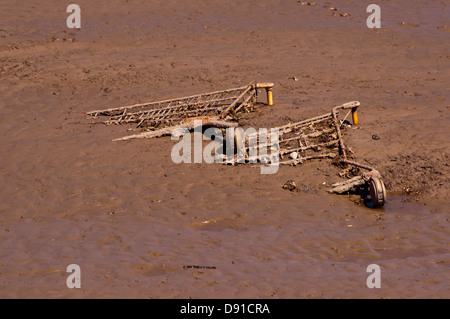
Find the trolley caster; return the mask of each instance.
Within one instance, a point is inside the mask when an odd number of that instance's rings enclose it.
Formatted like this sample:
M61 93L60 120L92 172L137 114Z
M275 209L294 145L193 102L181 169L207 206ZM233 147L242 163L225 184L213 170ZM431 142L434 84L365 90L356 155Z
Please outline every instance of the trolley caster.
M380 178L376 177L371 177L369 183L369 189L371 200L373 207L379 207L383 206L386 200L386 190L383 182Z

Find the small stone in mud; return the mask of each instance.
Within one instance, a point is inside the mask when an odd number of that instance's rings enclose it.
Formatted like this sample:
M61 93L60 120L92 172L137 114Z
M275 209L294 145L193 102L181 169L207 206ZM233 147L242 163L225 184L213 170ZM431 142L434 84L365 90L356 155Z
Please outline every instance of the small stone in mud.
M112 90L113 89L105 88L103 91L106 93L110 93Z
M292 180L290 180L286 182L282 187L283 189L287 189L291 191L293 191L297 189L296 183Z
M411 23L402 22L398 24L402 26L413 27L419 27L419 25L412 23Z
M316 4L317 3L313 2L299 1L296 1L302 5L304 5L315 6Z
M337 11L337 9L335 7L327 5L323 6L323 7L331 11Z
M373 134L375 135L372 135L372 139L375 140L379 140L380 139L377 135Z

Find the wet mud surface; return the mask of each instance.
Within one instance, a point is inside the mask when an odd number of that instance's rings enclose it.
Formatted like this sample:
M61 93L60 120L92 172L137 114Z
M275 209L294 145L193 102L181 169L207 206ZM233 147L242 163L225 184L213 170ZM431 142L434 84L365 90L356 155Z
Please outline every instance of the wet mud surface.
M0 298L449 298L449 287L449 113L450 37L448 20L449 8L445 1L382 1L382 29L368 30L366 6L358 1L316 1L314 6L295 1L242 1L237 4L231 1L95 1L77 1L82 9L82 29L67 30L65 5L50 0L28 5L2 1L0 36ZM253 81L274 82L274 106L261 108L240 120L243 127L274 127L328 112L333 106L355 100L360 101L359 126L347 129L344 138L358 161L376 167L383 176L389 197L383 209L367 209L357 196L327 194L328 186L339 180L339 170L327 160L313 160L297 166L281 166L275 175L261 175L257 165L174 164L169 156L174 142L168 137L112 143L112 139L134 133L134 126L89 125L86 111L178 97L241 86ZM82 274L82 289L67 289L67 265L79 264ZM366 267L372 263L381 266L382 289L368 289ZM287 180L295 180L298 193L281 188ZM196 264L207 268L185 267Z

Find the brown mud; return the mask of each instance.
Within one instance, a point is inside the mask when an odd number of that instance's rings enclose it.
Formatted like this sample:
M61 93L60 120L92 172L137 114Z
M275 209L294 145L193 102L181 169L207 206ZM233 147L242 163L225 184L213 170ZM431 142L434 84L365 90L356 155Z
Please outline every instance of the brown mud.
M49 0L31 4L2 1L0 27L0 298L410 298L449 298L449 248L449 91L450 59L449 7L446 1L381 1L382 27L373 31L366 27L366 5L358 1L316 1L314 6L295 1L76 1L82 10L82 29L69 31L66 26L66 5ZM327 160L314 160L298 166L281 166L275 175L261 175L259 166L243 165L174 164L169 154L174 143L168 138L111 142L134 131L132 126L88 125L85 111L184 96L245 85L252 81L274 82L274 107L264 107L244 118L240 125L270 128L328 112L333 106L355 100L360 101L359 126L347 130L344 138L355 153L355 159L377 168L385 180L389 198L383 209L371 209L362 205L358 196L333 195L326 192L328 186L339 180L338 169ZM375 263L382 269L382 289L368 289L366 267ZM68 264L79 264L82 272L82 289L67 289ZM287 180L294 180L300 192L292 192L281 188ZM205 268L190 268L185 265L209 266Z

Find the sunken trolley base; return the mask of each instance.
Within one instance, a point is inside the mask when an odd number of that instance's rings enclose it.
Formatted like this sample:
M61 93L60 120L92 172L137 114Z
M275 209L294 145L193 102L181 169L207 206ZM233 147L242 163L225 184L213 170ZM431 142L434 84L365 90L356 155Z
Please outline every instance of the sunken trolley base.
M138 138L151 138L174 134L182 130L192 130L198 125L220 128L237 128L240 113L253 112L257 103L258 91L265 91L267 101L266 106L274 105L272 91L273 83L252 82L245 86L172 99L93 111L87 113L93 120L92 124L101 123L109 125L118 124L133 124L144 132L119 138L114 140L126 140ZM353 125L358 125L358 117L357 110L360 105L359 101L352 101L335 107L328 113L295 123L291 123L278 127L279 138L276 146L272 142L266 142L267 136L262 140L256 132L256 140L260 142L259 146L279 150L280 164L295 165L301 164L306 160L326 158L341 158L340 163L350 165L369 170L361 175L332 185L331 193L342 194L348 192L357 187L363 187L367 188L371 207L378 207L383 206L386 200L386 192L384 184L378 171L371 167L347 160L347 154L352 151L346 148L342 132L349 122L346 118L352 119ZM235 142L237 154L252 154L255 145L251 146L247 140L250 136L240 135L241 131L236 129ZM340 118L344 111L348 111L344 117Z
M370 197L369 199L366 199L368 206L375 207L379 207L383 206L387 198L385 186L379 172L373 168L362 164L347 160L341 160L340 162L343 164L348 164L369 170L366 172L362 173L362 175L354 177L346 181L333 184L331 189L328 191L331 193L341 194L349 192L359 187L363 187L368 189Z

